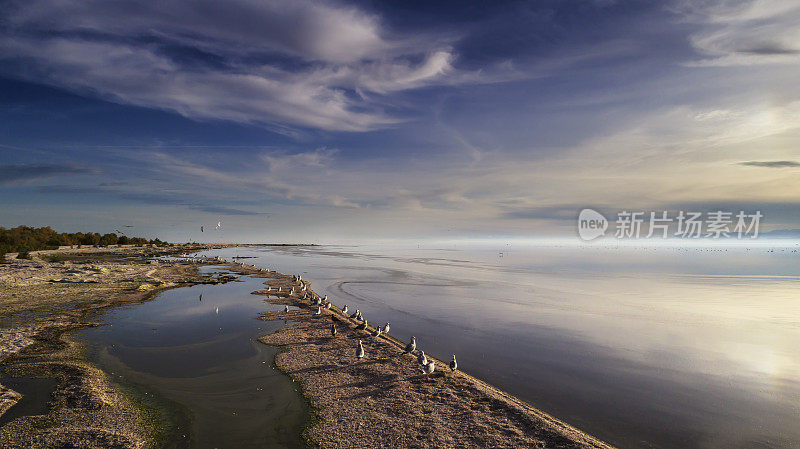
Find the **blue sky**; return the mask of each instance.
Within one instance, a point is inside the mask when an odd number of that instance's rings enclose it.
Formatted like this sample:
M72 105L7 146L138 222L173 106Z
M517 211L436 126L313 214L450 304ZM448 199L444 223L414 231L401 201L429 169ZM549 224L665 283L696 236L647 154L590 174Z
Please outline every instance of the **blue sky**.
M730 208L763 211L765 229L800 228L800 83L800 5L791 1L670 1L400 2L333 2L244 0L167 2L30 0L1 2L0 26L0 226L51 225L58 229L110 231L129 224L136 233L174 240L295 241L334 242L373 238L573 236L576 213L580 208L660 210ZM212 227L221 219L224 231L199 234L199 226Z

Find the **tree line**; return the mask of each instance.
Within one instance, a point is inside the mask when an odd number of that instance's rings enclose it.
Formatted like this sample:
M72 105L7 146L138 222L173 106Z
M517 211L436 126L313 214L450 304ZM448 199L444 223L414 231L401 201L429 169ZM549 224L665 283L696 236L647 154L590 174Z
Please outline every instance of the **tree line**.
M60 246L80 246L137 245L154 244L160 246L168 244L158 239L147 239L139 237L131 237L109 233L105 234L93 233L59 233L48 226L37 228L26 226L19 226L8 229L0 226L0 262L4 259L5 253L16 252L25 258L29 251L56 249Z

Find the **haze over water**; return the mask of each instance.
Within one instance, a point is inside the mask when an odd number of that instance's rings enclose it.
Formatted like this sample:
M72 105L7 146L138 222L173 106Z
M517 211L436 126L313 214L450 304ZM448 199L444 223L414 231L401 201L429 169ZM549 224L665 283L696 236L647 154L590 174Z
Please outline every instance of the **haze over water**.
M336 304L360 309L372 324L392 323L392 335L404 340L416 335L420 348L444 361L456 352L461 368L584 430L621 447L693 448L744 447L786 448L800 446L800 294L800 267L796 243L788 242L775 247L633 247L450 242L442 244L350 246L232 248L203 253L225 257L256 256L246 262L288 273L302 273L317 293L326 294Z

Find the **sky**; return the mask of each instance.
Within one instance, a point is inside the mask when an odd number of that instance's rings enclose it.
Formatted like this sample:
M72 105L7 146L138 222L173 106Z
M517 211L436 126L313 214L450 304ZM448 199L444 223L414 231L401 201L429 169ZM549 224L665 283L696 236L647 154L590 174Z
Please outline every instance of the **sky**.
M254 0L148 2L124 0L0 0L0 226L49 225L60 231L112 232L124 225L127 233L176 241L291 242L333 243L377 239L459 238L524 238L574 235L577 212L588 206L612 216L619 210L665 211L694 210L761 211L763 230L800 229L800 3L792 0L694 1L551 0L523 2L466 2Z

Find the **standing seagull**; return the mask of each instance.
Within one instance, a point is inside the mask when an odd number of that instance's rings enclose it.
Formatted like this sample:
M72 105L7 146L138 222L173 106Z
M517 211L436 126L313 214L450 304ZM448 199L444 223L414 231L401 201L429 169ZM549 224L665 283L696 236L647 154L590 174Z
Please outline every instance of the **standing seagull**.
M368 324L366 319L365 321L364 319L363 323L356 327L358 328L355 329L360 330L364 330L366 329Z
M321 309L319 306L315 314L316 315L321 315Z
M337 328L336 330L335 324L332 323L331 325L330 332L331 330L331 335L335 337L337 333Z
M422 366L426 366L428 361L425 355L424 351L420 350L420 354L419 354L417 359L418 363Z
M388 334L390 329L390 324L391 323L387 322L383 329L383 333L384 333Z
M452 360L449 365L450 368L453 372L457 370L458 368L458 366L455 355L453 353Z
M371 334L372 337L377 338L381 336L382 331L381 327L377 326L375 330Z
M360 341L359 339L358 347L356 351L356 356L359 360L363 358L365 354L361 339Z
M326 307L326 309L330 310L331 308L331 304L332 303L328 302L325 307Z
M416 349L416 339L413 335L409 343L408 343L403 352L404 354L411 353Z
M359 309L355 309L357 310L352 314L350 316L351 319L355 319L356 317L360 315L360 313Z
M431 359L428 363L422 366L423 373L427 376L431 375L435 370L435 363L433 359Z
M344 305L343 309L340 311L344 314L347 314L348 312L348 306L346 305Z
M289 312L289 308L288 305L285 305L284 312Z

